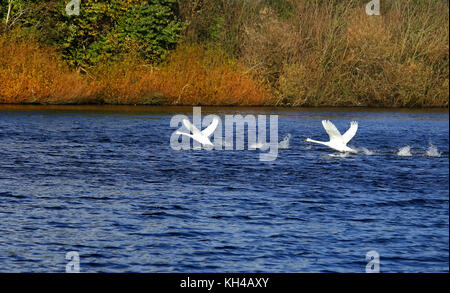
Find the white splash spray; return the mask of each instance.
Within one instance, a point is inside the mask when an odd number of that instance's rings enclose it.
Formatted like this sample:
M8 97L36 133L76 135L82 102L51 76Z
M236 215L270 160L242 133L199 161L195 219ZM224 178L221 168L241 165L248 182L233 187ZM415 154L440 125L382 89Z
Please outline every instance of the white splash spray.
M400 148L397 153L398 156L412 156L411 151L410 153L411 147L409 146L405 146L401 148Z
M349 152L343 152L341 153L336 153L328 154L328 156L332 157L336 157L345 158L351 155L350 154Z
M426 152L426 156L433 157L439 157L441 156L441 152L439 152L436 146L435 146L430 142L429 146Z
M368 149L364 147L361 147L357 149L358 153L364 153L362 154L370 156L375 154L375 152Z
M279 142L278 147L278 149L288 149L291 136L291 134L287 134L283 139L283 140ZM254 149L264 149L269 144L265 144L260 142L257 142L250 145L249 148Z
M278 148L281 149L289 149L289 145L291 137L291 134L287 134L283 139L283 140L279 142Z
M265 147L265 144L258 142L257 143L251 144L249 147L249 149L261 149Z

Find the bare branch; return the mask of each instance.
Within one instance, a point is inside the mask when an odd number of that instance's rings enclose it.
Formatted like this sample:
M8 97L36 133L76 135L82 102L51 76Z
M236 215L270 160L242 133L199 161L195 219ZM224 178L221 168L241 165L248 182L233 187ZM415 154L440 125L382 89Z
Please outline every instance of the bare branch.
M12 4L13 4L13 0L8 0L8 9L5 22L5 25L7 28L9 20L11 12Z

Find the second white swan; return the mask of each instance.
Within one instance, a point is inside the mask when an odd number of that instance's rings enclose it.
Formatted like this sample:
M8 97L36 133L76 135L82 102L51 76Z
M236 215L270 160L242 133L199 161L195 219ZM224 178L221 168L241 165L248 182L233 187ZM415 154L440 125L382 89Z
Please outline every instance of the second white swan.
M358 122L354 121L351 122L350 127L342 136L336 127L331 121L327 120L323 120L322 123L323 126L329 136L330 140L328 142L324 142L315 140L308 138L304 141L316 143L324 145L341 152L346 152L357 153L357 151L347 146L347 143L353 138L357 131L358 127Z

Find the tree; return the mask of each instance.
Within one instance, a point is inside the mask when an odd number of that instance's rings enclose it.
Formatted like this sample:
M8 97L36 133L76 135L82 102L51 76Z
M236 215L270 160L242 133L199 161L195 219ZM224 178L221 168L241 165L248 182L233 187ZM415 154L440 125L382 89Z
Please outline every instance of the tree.
M1 4L5 7L4 11L2 11L2 14L4 14L4 25L5 29L8 29L12 27L25 15L28 10L27 3L27 1L23 0L3 0Z
M170 0L114 0L110 1L92 0L83 0L81 7L81 12L79 16L68 16L60 13L56 26L58 38L53 37L55 41L62 49L64 56L74 66L88 66L104 60L113 59L128 51L131 47L135 50L145 59L152 62L161 60L166 51L173 48L179 39L183 24L176 18L174 2ZM63 7L58 6L59 13Z
M12 7L13 1L14 0L8 0L8 7L6 16L5 25L7 28L8 24L10 15Z

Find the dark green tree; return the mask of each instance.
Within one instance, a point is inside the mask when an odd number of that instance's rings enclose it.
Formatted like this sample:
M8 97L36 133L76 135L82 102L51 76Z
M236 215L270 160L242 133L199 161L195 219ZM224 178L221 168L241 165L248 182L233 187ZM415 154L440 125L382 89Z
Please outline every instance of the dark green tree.
M88 66L104 60L119 58L121 54L125 53L131 49L136 50L145 59L152 62L161 60L167 50L174 48L179 39L183 24L176 17L174 10L174 2L170 0L118 0L106 1L84 0L82 4L80 16L68 16L64 14L60 20L58 32L61 36L56 41L61 46L64 56L74 65Z
M41 42L57 46L68 63L76 67L88 67L97 63L119 58L123 54L131 50L135 51L143 58L151 62L156 62L162 59L167 51L174 48L180 37L183 25L176 15L177 6L175 0L81 0L80 15L74 15L70 16L66 14L66 6L70 0L15 0L15 9L22 12L21 19L16 24L37 37ZM0 15L4 22L6 8L9 0L0 0Z

